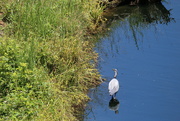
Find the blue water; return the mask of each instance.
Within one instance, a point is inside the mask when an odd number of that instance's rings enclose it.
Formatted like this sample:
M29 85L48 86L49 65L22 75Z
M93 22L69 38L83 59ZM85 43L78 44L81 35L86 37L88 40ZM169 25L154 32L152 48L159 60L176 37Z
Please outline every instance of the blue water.
M90 89L89 97L90 95L91 100L88 104L86 111L85 121L180 121L180 18L179 14L180 10L180 1L172 0L168 4L163 2L163 4L167 10L172 9L170 12L172 14L169 16L175 19L167 23L169 24L153 23L149 24L145 27L140 26L138 30L136 27L135 36L130 28L129 20L127 17L124 21L116 20L114 25L110 27L111 30L108 35L102 38L97 45L95 49L99 55L99 65L98 67L102 77L106 79L101 85L96 88ZM112 78L114 74L111 68L117 68L119 73L117 78L120 84L120 89L117 95L117 100L119 101L118 110L119 113L117 114L109 108L109 102L111 99L108 92L108 83Z

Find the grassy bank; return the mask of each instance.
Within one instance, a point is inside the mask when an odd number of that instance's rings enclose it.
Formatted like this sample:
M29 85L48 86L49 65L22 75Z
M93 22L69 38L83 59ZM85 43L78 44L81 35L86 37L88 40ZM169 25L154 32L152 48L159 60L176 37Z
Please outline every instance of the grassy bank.
M95 31L101 18L100 15L102 13L102 9L95 0L1 0L0 5L0 10L3 14L1 17L6 26L0 26L2 36L0 36L0 113L0 120L48 120L55 121L53 120L69 121L78 120L80 116L78 114L76 109L83 106L83 102L89 100L85 93L90 85L91 86L99 82L95 81L99 78L99 75L92 60L96 60L97 54L92 51L93 43L88 38L88 31Z

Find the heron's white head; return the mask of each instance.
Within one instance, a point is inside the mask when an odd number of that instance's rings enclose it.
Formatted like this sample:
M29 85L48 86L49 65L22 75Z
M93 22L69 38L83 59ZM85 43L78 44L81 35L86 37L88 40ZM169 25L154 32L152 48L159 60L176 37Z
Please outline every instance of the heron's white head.
M114 77L115 79L118 73L118 70L116 69L111 69L115 72Z
M116 69L111 69L114 71L118 72L118 70Z

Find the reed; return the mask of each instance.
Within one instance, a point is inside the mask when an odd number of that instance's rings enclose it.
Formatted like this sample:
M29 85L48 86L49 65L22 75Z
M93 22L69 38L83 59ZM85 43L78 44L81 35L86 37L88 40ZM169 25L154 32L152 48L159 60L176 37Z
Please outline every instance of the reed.
M95 30L101 20L101 15L103 8L101 8L95 0L1 0L0 11L4 13L3 19L7 21L7 25L4 29L5 36L0 37L0 72L0 91L1 89L0 110L1 120L71 120L78 120L79 115L74 114L79 107L83 107L84 102L88 100L86 93L88 88L96 83L100 75L98 73L92 60L96 60L97 54L93 50L93 43L86 37L87 33L87 29Z

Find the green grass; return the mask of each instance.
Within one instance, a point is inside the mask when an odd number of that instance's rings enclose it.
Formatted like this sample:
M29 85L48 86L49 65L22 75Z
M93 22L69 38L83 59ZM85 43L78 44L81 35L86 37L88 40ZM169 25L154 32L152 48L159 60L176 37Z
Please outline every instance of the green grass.
M96 83L100 76L95 68L95 65L92 60L96 61L97 55L93 50L93 44L87 36L88 32L87 30L96 31L98 25L101 20L101 14L103 9L98 5L97 1L91 0L2 0L0 3L0 12L4 13L3 17L7 24L3 30L4 36L0 38L0 98L0 120L54 120L71 121L80 119L80 112L76 111L78 109L83 108L84 102L88 100L86 93L88 88Z

